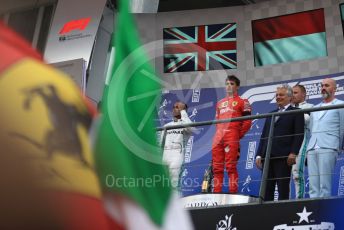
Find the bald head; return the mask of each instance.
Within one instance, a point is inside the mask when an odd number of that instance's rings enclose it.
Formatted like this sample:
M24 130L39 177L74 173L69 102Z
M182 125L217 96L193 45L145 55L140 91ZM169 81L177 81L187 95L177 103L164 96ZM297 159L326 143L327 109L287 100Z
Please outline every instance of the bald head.
M322 80L321 87L321 94L324 101L325 102L327 103L332 101L335 97L336 85L336 81L334 79L328 78L326 78Z
M332 87L336 87L336 81L334 79L330 78L325 78L324 80L323 78L323 83L327 83L331 85Z

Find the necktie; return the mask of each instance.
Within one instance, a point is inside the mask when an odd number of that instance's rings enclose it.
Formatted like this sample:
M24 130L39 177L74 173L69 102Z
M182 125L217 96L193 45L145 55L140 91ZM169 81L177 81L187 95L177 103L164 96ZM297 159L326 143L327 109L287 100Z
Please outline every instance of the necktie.
M297 108L299 108L299 103L296 103L295 106Z
M280 107L278 111L279 112L283 112L284 108L285 107ZM276 116L275 118L275 122L277 122L279 118L279 116Z

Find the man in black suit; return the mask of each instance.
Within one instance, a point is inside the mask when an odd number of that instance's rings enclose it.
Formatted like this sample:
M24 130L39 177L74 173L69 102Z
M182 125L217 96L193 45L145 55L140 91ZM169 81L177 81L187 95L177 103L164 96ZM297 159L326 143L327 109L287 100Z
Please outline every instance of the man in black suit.
M304 124L304 118L302 113L293 114L275 117L274 128L271 151L271 157L268 172L268 178L266 190L264 198L266 202L274 199L275 184L277 183L279 196L279 200L289 199L289 189L291 170L292 165L295 164L297 155L301 146L303 140ZM292 88L286 84L277 88L276 95L276 101L279 108L270 112L280 112L298 109L290 105L293 93ZM263 130L258 150L256 156L256 164L258 168L262 169L263 163L267 149L268 137L271 121L271 117L266 119L266 120Z

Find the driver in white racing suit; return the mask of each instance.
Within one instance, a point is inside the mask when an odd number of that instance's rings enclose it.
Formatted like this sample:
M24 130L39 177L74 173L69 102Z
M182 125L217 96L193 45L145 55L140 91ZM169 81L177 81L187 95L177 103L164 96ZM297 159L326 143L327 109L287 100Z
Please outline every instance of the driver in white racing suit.
M172 187L179 187L179 184L181 167L184 161L185 148L189 138L192 132L192 127L186 127L188 128L168 129L166 135L163 156L163 162L168 165L171 179ZM169 122L163 126L168 126L186 124L192 123L186 111L188 106L182 102L178 101L174 104L172 113L173 117L173 121ZM161 141L164 135L164 130L161 135Z

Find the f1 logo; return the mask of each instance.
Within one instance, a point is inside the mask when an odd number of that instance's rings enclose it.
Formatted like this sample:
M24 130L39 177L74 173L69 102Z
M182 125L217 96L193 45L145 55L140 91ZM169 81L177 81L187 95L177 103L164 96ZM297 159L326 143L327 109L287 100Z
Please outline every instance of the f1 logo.
M87 26L91 19L91 17L87 17L89 18L84 18L76 20L73 20L66 23L63 27L59 33L60 34L62 35L71 32L69 31L78 30L84 30Z

